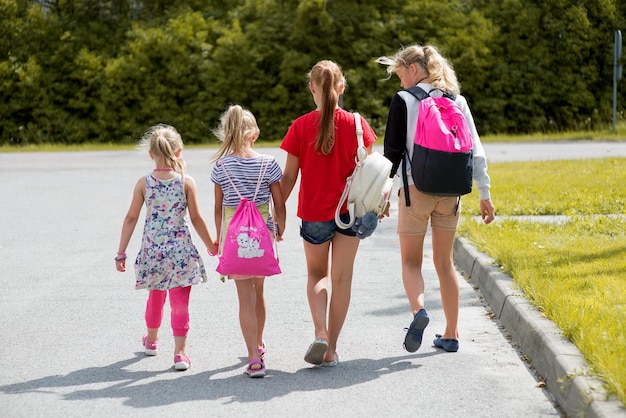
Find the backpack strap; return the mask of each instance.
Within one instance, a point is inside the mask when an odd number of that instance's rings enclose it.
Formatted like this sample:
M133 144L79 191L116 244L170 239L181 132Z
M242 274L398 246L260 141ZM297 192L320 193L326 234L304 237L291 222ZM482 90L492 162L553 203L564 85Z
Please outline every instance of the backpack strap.
M408 188L408 179L406 171L407 167L406 164L411 165L408 149L405 148L403 164L402 176L403 184L405 191L405 202L406 206L410 206L410 198ZM404 90L409 93L415 97L419 101L420 101L430 96L430 94L420 87L415 86L408 88Z
M442 96L454 101L456 100L456 96L440 88L434 87L436 88L432 88L428 93L429 97L433 91L440 91L442 94Z
M420 87L416 86L411 87L404 90L409 93L415 97L419 101L420 101L430 96L430 94ZM406 172L407 166L403 166L402 174L403 184L405 191L405 200L406 206L410 206L410 198L408 190L408 180ZM404 158L404 164L411 164L409 154L407 149L405 147Z
M407 166L404 165L408 162L410 166L411 163L410 159L408 155L408 151L405 147L404 157L404 161L402 172L402 176L403 184L405 192L405 203L407 207L410 206L410 197L408 191L408 182L407 170Z
M427 92L423 89L417 86L413 86L404 90L406 91L412 95L419 101L420 101L428 97L429 97L429 92Z
M222 159L220 159L217 164L220 165L231 185L237 194L241 201L242 198L243 200L243 197L239 191L230 177L227 170L226 169L224 162Z
M267 170L269 163L265 164L270 160L263 156L258 178L253 199L251 201L255 202L260 186L262 179L264 175ZM219 160L218 164L220 165L231 185L237 194L240 200L244 198L239 191L230 177L223 161L224 160Z
M347 207L350 218L349 223L344 223L340 218L340 211L343 205L348 199L354 173L354 172L347 178L345 187L335 211L335 221L338 226L343 229L350 228L354 223L356 219L355 214L355 206L354 202L347 202ZM360 114L356 112L353 112L356 128L355 128L357 139L357 147L356 152L358 161L357 163L357 167L363 163L367 157L367 150L364 145L362 124Z
M256 201L256 199L261 183L266 171L269 164L268 162L266 165L266 161L270 161L263 156L258 178L257 181L255 192L253 199L253 201Z
M432 88L427 92L423 89L417 86L413 86L404 90L411 94L419 101L420 101L430 96L433 91L440 91L442 94L442 96L454 101L456 100L456 96L440 88L436 87Z
M362 127L361 118L358 112L354 112L354 114L356 129L357 142L358 146L357 147L357 157L359 162L363 162L367 157L367 150L364 145L364 141L363 136L364 132Z

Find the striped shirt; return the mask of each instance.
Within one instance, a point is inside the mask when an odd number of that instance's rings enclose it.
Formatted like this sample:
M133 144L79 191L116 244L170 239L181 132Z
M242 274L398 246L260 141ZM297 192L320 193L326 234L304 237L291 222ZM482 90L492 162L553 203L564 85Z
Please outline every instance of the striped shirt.
M265 173L261 181L260 186L255 201L256 206L268 203L271 197L270 186L279 181L282 177L282 170L273 156L267 155L263 155L253 158L244 158L232 155L228 155L217 161L211 173L211 181L222 188L224 196L222 204L227 207L237 207L241 201L237 190L241 195L249 200L253 199L259 178L262 162L265 161ZM229 179L235 184L237 192L233 187ZM224 171L224 167L228 173L228 178Z

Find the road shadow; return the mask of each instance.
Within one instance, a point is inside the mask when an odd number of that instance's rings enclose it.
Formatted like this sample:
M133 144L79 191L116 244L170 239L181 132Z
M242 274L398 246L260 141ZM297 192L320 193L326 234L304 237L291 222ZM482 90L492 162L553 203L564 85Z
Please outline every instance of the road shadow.
M134 357L102 367L92 367L74 371L64 375L55 375L20 383L0 386L0 391L6 394L41 393L58 394L55 389L98 384L112 384L98 389L79 389L63 394L63 399L73 401L87 401L95 399L109 399L114 398L125 399L124 404L131 407L142 408L169 405L187 401L209 400L232 403L262 402L282 397L294 392L310 392L329 389L338 389L373 381L386 375L422 367L418 359L439 354L436 351L422 354L391 357L374 360L365 358L340 361L339 365L332 368L316 366L302 368L293 373L268 369L266 378L252 379L244 374L246 359L240 357L240 362L226 367L194 374L173 371L173 367L162 371L130 371L124 369L146 357L143 353L137 353ZM238 369L243 370L240 375L232 376L232 371Z

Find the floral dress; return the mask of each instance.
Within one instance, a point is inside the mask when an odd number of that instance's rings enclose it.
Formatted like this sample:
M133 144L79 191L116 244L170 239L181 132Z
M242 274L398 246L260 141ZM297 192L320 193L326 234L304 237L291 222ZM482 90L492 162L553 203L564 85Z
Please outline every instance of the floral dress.
M146 177L146 188L144 198L146 206L146 216L141 248L135 262L136 282L135 289L166 290L179 286L183 287L207 281L207 274L202 260L197 249L193 243L188 225L186 196L184 192L184 181L180 176L170 180L159 180L149 173Z

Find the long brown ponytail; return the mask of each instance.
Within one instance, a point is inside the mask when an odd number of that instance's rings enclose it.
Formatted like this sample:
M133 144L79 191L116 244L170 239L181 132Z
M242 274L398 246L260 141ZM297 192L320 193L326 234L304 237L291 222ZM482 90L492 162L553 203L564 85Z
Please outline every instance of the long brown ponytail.
M339 98L339 93L345 84L345 79L340 68L335 62L328 60L324 60L317 63L311 70L308 75L311 82L316 86L322 88L322 102L320 105L321 114L315 147L316 151L325 154L329 154L332 150L335 140L335 133L334 114Z

